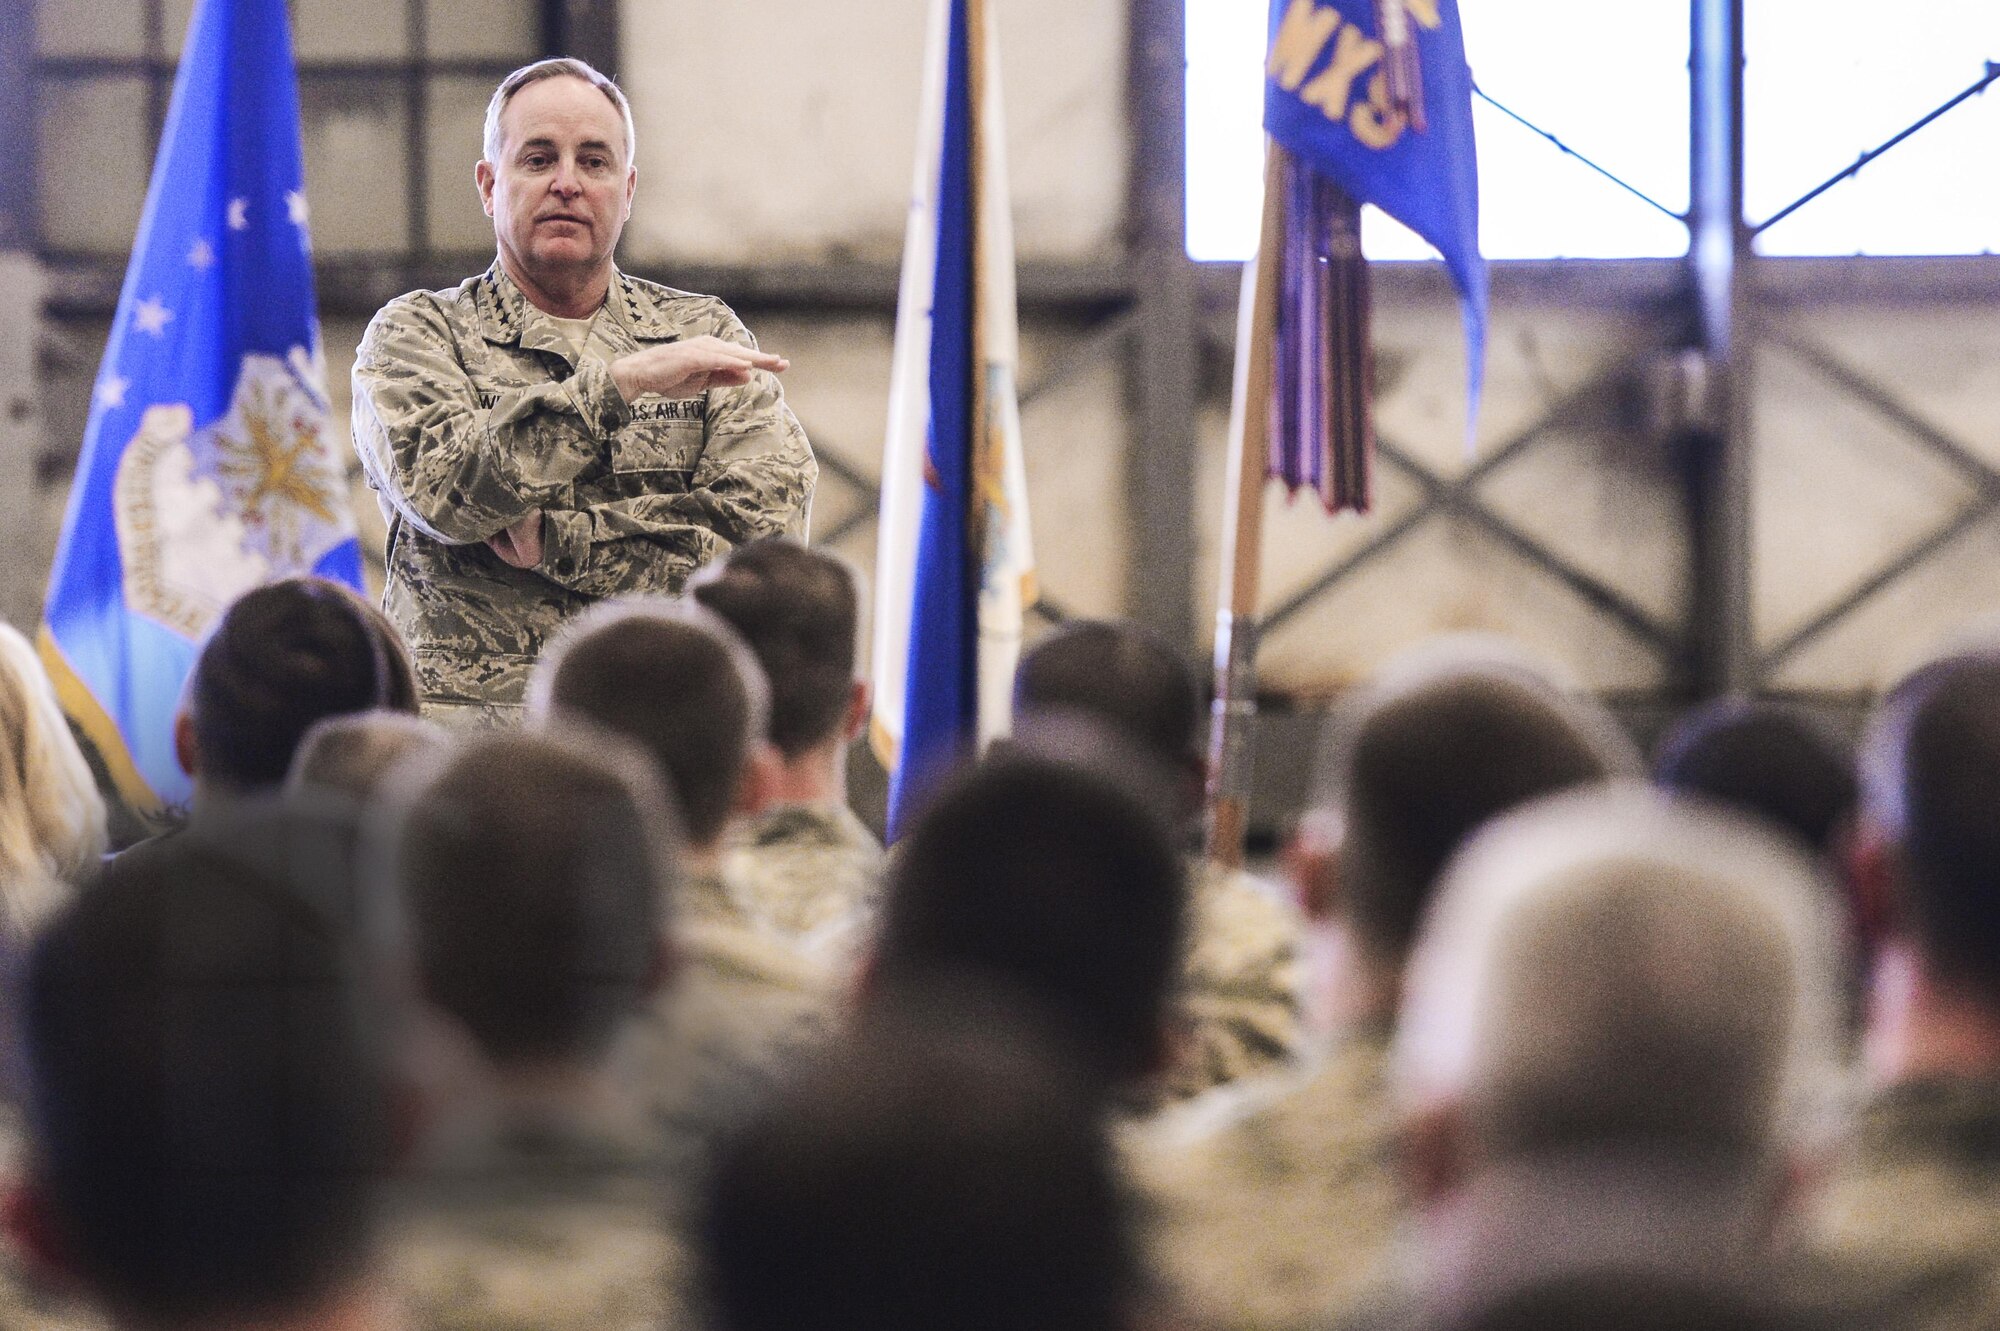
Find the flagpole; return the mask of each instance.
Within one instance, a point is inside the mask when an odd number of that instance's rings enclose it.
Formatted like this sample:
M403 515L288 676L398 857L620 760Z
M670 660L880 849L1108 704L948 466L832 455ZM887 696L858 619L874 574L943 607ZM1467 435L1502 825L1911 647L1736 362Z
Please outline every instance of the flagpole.
M1257 610L1260 586L1264 488L1268 469L1270 416L1274 377L1274 342L1284 221L1285 151L1267 136L1264 203L1258 251L1244 266L1239 310L1222 535L1222 555L1215 644L1209 783L1208 854L1216 863L1233 867L1242 863L1253 762L1251 729L1256 715Z

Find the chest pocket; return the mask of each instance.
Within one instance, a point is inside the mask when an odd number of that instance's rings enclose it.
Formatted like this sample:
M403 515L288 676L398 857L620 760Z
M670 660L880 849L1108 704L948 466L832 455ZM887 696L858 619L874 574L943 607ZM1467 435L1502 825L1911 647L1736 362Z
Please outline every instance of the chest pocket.
M613 438L611 450L613 473L626 474L653 472L692 472L700 458L705 438L706 397L674 400L646 394L632 408L632 418Z

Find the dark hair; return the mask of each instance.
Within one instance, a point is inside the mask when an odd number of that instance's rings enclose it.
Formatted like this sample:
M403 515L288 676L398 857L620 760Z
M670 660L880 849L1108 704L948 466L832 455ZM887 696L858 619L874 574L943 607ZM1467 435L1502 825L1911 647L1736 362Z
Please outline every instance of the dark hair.
M391 673L381 641L369 621L364 603L348 589L324 579L298 576L253 589L229 606L200 651L189 686L190 712L204 780L248 791L281 785L305 732L321 718L384 706L389 698Z
M396 765L414 755L441 752L448 746L448 733L439 724L399 711L377 710L326 718L316 723L301 741L287 778L287 788L335 791L359 801L372 799Z
M934 991L864 1028L807 1075L721 1153L698 1218L711 1293L725 1331L795 1331L807 1327L883 1331L1106 1331L1123 1324L1137 1266L1100 1116L1073 1071L1000 1008L985 1004L957 1012L950 995Z
M1334 759L1331 797L1344 817L1339 874L1348 918L1361 939L1393 957L1407 954L1440 874L1455 851L1482 823L1528 800L1612 774L1606 755L1548 690L1494 671L1452 673L1388 696L1358 720Z
M943 968L967 968L992 980L1018 986L1054 1011L1089 1052L1107 1088L1140 1076L1158 1051L1165 1004L1177 969L1186 910L1183 868L1165 820L1106 776L1016 751L992 757L940 793L899 846L891 866L877 951L876 976L884 986Z
M1149 752L1155 760L1182 769L1197 756L1201 706L1200 688L1187 662L1160 635L1140 625L1124 621L1070 621L1042 638L1023 656L1015 677L1014 700L1018 712L1052 711L1081 713Z
M1821 727L1791 709L1742 699L1721 699L1696 708L1683 717L1663 741L1654 765L1655 782L1668 790L1702 794L1767 819L1790 832L1824 856L1834 853L1836 839L1854 810L1857 794L1852 755Z
M394 623L378 605L363 598L355 597L367 624L376 638L383 655L387 673L382 707L389 711L411 715L420 714L421 696L412 655Z
M185 836L166 839L145 856L116 860L41 937L28 962L24 1009L31 1090L27 1109L34 1157L58 1241L96 1297L114 1311L152 1324L299 1309L363 1271L373 1243L372 1180L386 1162L389 1138L386 1062L370 1031L371 1006L345 934L283 887Z
M536 707L571 714L635 741L648 752L678 799L684 831L692 845L707 846L718 840L729 819L752 746L764 734L768 692L754 659L732 630L716 616L697 607L613 604L575 620L545 656Z
M856 577L845 560L777 537L741 546L719 563L709 565L689 583L689 594L732 626L756 656L771 687L769 741L788 758L794 758L836 735L845 716L854 679L858 609Z
M395 865L425 997L464 1026L487 1056L500 1063L544 1059L589 1061L601 1057L657 977L665 906L675 878L670 811L643 759L611 736L569 737L529 733L498 733L471 739L414 794L399 830Z
M1897 686L1883 707L1884 723L1871 738L1870 803L1894 810L1889 831L1899 840L1902 902L1910 930L1927 961L1948 978L1972 986L1993 1002L2000 1002L2000 653L1961 654L1925 667Z
M1473 1315L1450 1322L1451 1331L1634 1331L1805 1331L1804 1317L1787 1314L1779 1299L1767 1293L1692 1276L1673 1276L1650 1272L1606 1269L1558 1278L1515 1292Z

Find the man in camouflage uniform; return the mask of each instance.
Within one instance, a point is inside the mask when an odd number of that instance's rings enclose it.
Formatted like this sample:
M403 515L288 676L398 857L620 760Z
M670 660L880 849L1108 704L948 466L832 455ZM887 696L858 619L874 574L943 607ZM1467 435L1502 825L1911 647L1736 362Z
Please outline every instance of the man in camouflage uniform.
M1352 1299L1371 1284L1408 1207L1395 1162L1396 1127L1385 1074L1405 961L1436 879L1458 844L1487 818L1539 794L1636 767L1636 757L1608 717L1527 674L1468 659L1437 669L1393 664L1376 684L1351 698L1331 725L1319 790L1290 855L1319 966L1311 1005L1325 1032L1302 1068L1220 1089L1178 1107L1131 1136L1131 1164L1151 1204L1150 1246L1161 1275L1198 1317L1223 1327L1263 1327L1307 1320Z
M1874 929L1873 995L1866 1041L1871 1072L1882 1085L1863 1109L1809 1225L1809 1247L1846 1264L1896 1310L1890 1324L1924 1330L2000 1326L2000 787L2000 655L1989 651L1944 659L1916 672L1893 691L1870 729L1861 758L1862 812L1852 859L1857 894Z
M636 188L630 113L622 91L579 60L531 64L505 80L489 105L479 186L499 244L495 264L453 291L415 292L389 303L367 329L353 369L355 446L389 524L385 608L411 645L428 710L444 719L506 716L519 706L528 672L552 631L593 600L629 591L676 591L691 570L738 543L777 533L805 534L817 464L773 377L787 362L763 352L723 302L641 281L617 270L611 257Z
M846 804L846 757L868 714L869 687L854 676L859 600L856 576L842 559L776 538L752 544L711 565L690 582L689 595L733 626L756 656L769 682L771 699L767 736L776 758L772 805L752 818L737 820L728 831L721 876L747 917L803 950L837 963L850 959L868 929L880 894L883 848Z
M392 839L393 877L406 913L416 985L436 1017L437 1049L422 1062L432 1080L423 1130L391 1210L389 1279L420 1331L645 1330L673 1324L685 1250L665 1219L678 1174L639 1097L618 1081L623 1048L638 1035L638 1014L668 979L667 915L678 905L679 872L667 798L641 752L602 736L503 733L471 739L414 793Z

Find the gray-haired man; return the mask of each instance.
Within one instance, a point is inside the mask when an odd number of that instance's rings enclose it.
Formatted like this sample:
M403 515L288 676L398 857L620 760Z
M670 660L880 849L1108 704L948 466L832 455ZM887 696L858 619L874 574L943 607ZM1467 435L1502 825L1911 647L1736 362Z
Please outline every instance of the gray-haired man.
M442 717L508 715L520 706L529 670L552 632L591 601L629 591L676 591L691 569L750 538L806 531L817 466L774 377L788 363L763 351L723 302L635 279L619 271L612 256L637 188L632 117L623 92L589 65L565 58L526 66L503 81L489 107L477 183L498 242L496 263L453 290L409 293L384 307L363 337L353 372L355 445L389 523L385 607L413 650L427 712Z

